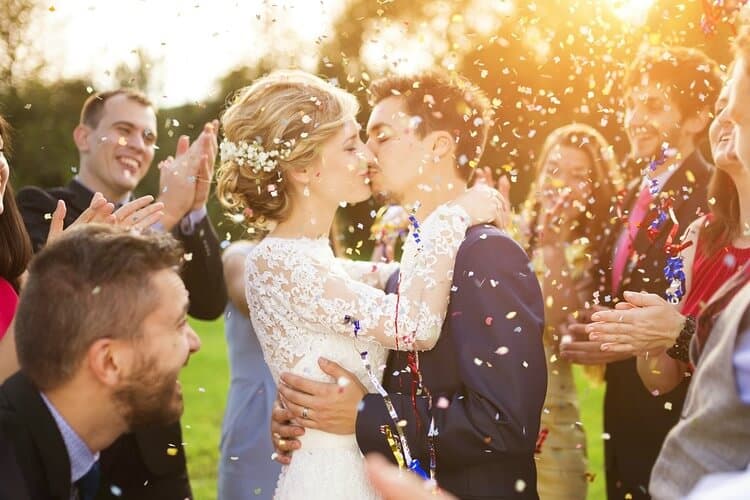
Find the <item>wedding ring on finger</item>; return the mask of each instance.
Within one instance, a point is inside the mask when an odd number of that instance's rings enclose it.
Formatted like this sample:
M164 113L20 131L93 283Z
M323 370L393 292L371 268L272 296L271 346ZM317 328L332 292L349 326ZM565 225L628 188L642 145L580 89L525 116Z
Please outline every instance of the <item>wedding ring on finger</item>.
M303 419L309 419L309 409L306 407L304 407L303 406L301 415Z

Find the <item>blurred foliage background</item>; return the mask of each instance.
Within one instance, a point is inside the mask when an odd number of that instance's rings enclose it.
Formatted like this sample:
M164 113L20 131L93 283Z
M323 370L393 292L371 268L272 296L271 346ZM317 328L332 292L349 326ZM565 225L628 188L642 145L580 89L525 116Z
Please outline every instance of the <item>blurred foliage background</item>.
M584 122L597 128L606 136L619 159L628 151L623 131L620 80L625 67L643 44L682 44L702 49L724 65L731 59L728 41L732 34L730 25L720 24L715 35L707 37L701 29L702 0L653 0L643 23L624 22L622 14L628 3L615 0L537 0L532 2L475 0L347 0L331 30L313 46L300 46L299 51L317 51L318 74L336 80L339 85L356 94L362 102L361 123L367 122L366 88L370 80L389 71L397 71L411 46L429 47L430 64L463 74L486 90L496 112L488 147L481 164L510 175L513 182L511 197L515 205L525 198L534 173L535 155L550 130L572 122ZM47 5L31 0L0 0L0 111L14 126L13 183L17 188L30 184L50 186L66 183L76 173L77 153L70 138L83 102L93 89L86 78L50 81L42 77L45 61L35 48L29 26L31 17ZM291 64L295 58L270 50L252 67L239 67L224 75L217 75L216 91L202 101L159 110L159 148L155 163L173 152L179 134L195 136L204 122L219 116L230 93L270 70ZM374 202L368 202L341 211L339 224L348 247L368 253L367 233ZM136 64L123 64L114 71L113 80L120 85L151 89L151 78L161 62L139 51ZM226 221L214 200L209 210L221 233L236 238L242 231ZM153 193L159 181L155 167L138 190ZM274 21L267 26L268 36L284 36ZM366 59L367 53L377 49L384 54L381 60Z

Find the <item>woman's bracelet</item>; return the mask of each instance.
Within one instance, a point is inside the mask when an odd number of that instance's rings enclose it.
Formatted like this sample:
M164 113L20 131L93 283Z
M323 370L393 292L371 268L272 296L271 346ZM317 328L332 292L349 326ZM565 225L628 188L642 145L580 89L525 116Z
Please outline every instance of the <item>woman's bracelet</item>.
M666 351L668 355L674 359L687 363L689 362L689 348L691 340L695 333L696 329L696 322L694 316L687 316L683 326L673 346Z

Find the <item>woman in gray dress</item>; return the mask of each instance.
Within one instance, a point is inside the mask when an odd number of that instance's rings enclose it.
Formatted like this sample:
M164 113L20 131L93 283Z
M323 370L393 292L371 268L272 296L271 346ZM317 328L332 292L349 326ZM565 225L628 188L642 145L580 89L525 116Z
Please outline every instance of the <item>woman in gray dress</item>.
M270 433L270 417L276 393L276 388L249 318L247 302L245 296L244 263L246 255L254 245L248 242L241 241L228 246L223 255L224 274L230 300L225 313L225 331L228 347L230 366L230 386L221 434L218 488L218 500L272 499L281 466L270 458L273 452Z

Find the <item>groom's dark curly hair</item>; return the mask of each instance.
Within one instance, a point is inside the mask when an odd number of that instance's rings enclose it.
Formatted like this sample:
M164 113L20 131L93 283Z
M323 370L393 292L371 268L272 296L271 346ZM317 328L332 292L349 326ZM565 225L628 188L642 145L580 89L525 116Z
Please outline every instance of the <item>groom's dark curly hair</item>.
M393 96L400 96L404 98L407 112L412 116L418 116L420 120L416 130L420 138L436 130L446 131L454 135L456 146L456 161L461 177L468 181L471 177L484 150L491 121L492 109L489 100L482 90L460 75L453 73L449 75L438 71L429 71L409 76L387 76L373 81L368 89L370 106L374 106L384 99Z

